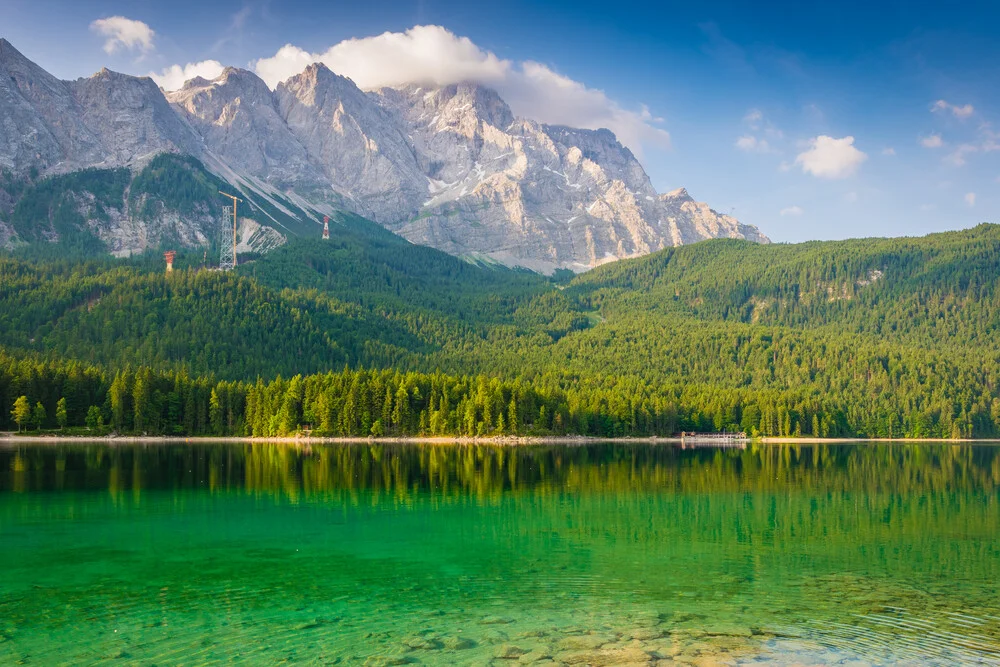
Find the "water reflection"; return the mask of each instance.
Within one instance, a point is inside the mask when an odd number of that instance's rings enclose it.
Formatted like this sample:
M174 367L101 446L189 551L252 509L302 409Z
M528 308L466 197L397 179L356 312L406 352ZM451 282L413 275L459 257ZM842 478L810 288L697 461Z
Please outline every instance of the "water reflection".
M0 447L0 529L8 578L0 583L1 663L25 657L93 661L122 650L137 661L174 662L194 648L203 660L226 659L239 649L247 661L338 660L361 664L463 663L532 656L569 664L660 661L725 664L759 661L953 664L1000 661L1000 448L990 446L907 444L749 446L745 449L684 449L667 445L590 444L577 446L365 445L303 447L244 443L109 446L105 443Z
M0 447L0 491L104 490L137 494L148 489L205 489L215 492L244 492L287 497L293 500L363 490L402 500L415 493L485 498L511 491L575 490L581 492L752 492L792 488L810 493L839 491L944 493L951 491L994 491L1000 484L1000 446L918 444L818 445L756 445L743 448L684 448L667 445L624 445L615 443L562 446L417 445L413 444L306 445L234 442L206 444L144 445L74 444Z

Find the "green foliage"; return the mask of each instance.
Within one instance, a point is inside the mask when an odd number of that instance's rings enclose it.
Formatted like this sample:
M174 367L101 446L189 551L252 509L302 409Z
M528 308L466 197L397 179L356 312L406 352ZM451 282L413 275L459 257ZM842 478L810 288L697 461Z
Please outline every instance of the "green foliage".
M37 402L32 412L32 422L36 429L40 429L45 425L47 418L47 412L44 406L41 402Z
M23 186L10 216L10 223L23 241L40 242L59 239L63 246L61 254L90 255L106 252L105 246L91 231L82 212L97 220L108 220L113 209L120 211L123 207L124 193L131 177L128 169L102 169L93 168L55 176Z
M26 395L20 395L15 401L11 413L11 417L18 427L19 431L29 423L32 415L30 403Z
M56 420L60 429L64 429L68 421L67 403L65 398L61 397L56 405Z
M55 379L77 362L98 381L74 399L56 379L42 381L37 391L19 379L0 384L0 397L8 407L22 393L50 408L66 395L69 424L84 424L88 406L102 406L112 428L124 432L285 435L304 429L339 435L463 434L472 435L581 433L604 436L663 435L682 430L739 430L765 436L994 437L1000 434L1000 266L1000 228L993 226L917 239L885 239L764 246L728 240L706 242L600 267L565 284L508 269L470 265L431 249L414 246L360 219L345 217L332 227L332 240L299 239L229 274L182 268L198 263L182 253L176 274L164 276L158 259L40 262L0 259L0 341L16 364L42 364Z
M167 206L183 215L191 215L197 212L206 212L211 207L218 207L220 200L218 192L226 187L221 180L206 171L199 161L193 157L164 153L157 156L138 173L133 180L129 192L129 207L137 217L149 220L155 219Z
M103 427L103 416L100 410L101 409L93 405L88 408L85 419L85 424L88 429L95 430Z

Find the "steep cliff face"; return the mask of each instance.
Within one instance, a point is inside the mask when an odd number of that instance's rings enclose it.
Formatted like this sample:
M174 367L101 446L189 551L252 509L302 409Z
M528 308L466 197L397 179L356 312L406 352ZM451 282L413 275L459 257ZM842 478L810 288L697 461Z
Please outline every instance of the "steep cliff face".
M179 90L164 94L150 79L105 71L70 83L57 80L0 39L0 168L16 172L63 173L90 166L140 168L163 152L193 155L233 186L288 214L280 198L302 210L331 212L335 206L365 216L416 243L429 245L457 255L477 256L548 272L560 267L581 271L605 262L708 238L727 237L769 242L759 231L692 199L683 188L660 196L635 156L608 130L586 130L542 124L515 116L495 91L475 84L429 87L412 85L366 92L317 63L271 91L257 75L230 67L212 82L197 77ZM127 233L128 240L103 239L114 249L142 247L142 234ZM0 186L0 237L8 245L15 234L4 220L3 190ZM310 214L291 216L304 224L315 222ZM204 242L199 236L184 235L192 243Z
M179 110L191 126L197 130L207 149L229 164L279 186L322 182L320 170L312 162L308 152L291 131L278 111L275 96L257 76L245 70L228 68L217 78L209 82L201 77L188 81L181 90L166 93L166 99Z
M82 122L82 112L67 84L57 79L27 59L8 42L0 37L0 167L13 171L21 171L30 167L45 169L61 167L65 170L84 167L100 162L103 158L99 140Z
M671 227L677 230L679 241L673 245L679 245L709 238L740 238L759 243L771 243L769 239L755 226L741 223L732 216L718 213L702 202L697 202L690 196L685 188L679 188L659 196L664 218Z
M428 187L406 137L390 116L349 79L336 75L323 65L310 65L304 72L279 85L275 93L281 115L294 135L309 151L322 170L333 190L341 196L343 205L356 212L391 228L414 213Z
M740 236L757 231L694 201L683 205L657 194L637 159L607 130L588 130L542 125L526 119L516 119L497 93L477 85L462 85L436 89L412 86L396 89L382 89L373 93L381 106L393 114L410 139L428 183L428 195L417 215L396 228L399 233L414 242L431 245L456 254L482 254L503 262L545 271L561 268L583 270L610 260L649 253L670 246L716 236ZM767 240L757 232L754 240Z
M82 78L68 84L80 110L80 120L99 140L104 158L100 166L120 166L151 158L162 152L199 153L202 141L198 135L171 107L156 84L149 77L135 77L113 72L106 68L89 78Z

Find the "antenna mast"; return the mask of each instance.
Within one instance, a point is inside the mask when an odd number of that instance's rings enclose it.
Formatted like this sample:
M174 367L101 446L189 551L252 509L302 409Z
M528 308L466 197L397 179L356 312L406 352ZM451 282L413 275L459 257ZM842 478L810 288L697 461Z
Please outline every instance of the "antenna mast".
M227 205L223 207L224 216L228 217L231 212L232 216L232 233L229 237L228 223L224 220L220 245L221 246L220 257L220 270L226 271L237 267L237 254L236 250L237 240L237 203L244 201L233 195L220 191L220 194L231 199L234 203L231 207Z

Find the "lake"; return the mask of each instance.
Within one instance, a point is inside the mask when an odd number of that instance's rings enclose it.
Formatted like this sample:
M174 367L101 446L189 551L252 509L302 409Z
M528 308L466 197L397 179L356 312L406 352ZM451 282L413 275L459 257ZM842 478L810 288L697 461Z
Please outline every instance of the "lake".
M609 444L522 446L371 444L302 446L240 443L204 444L2 444L0 455L0 664L200 664L218 661L252 664L698 664L1000 664L1000 446L961 444L750 445L746 448L683 448L670 444Z

